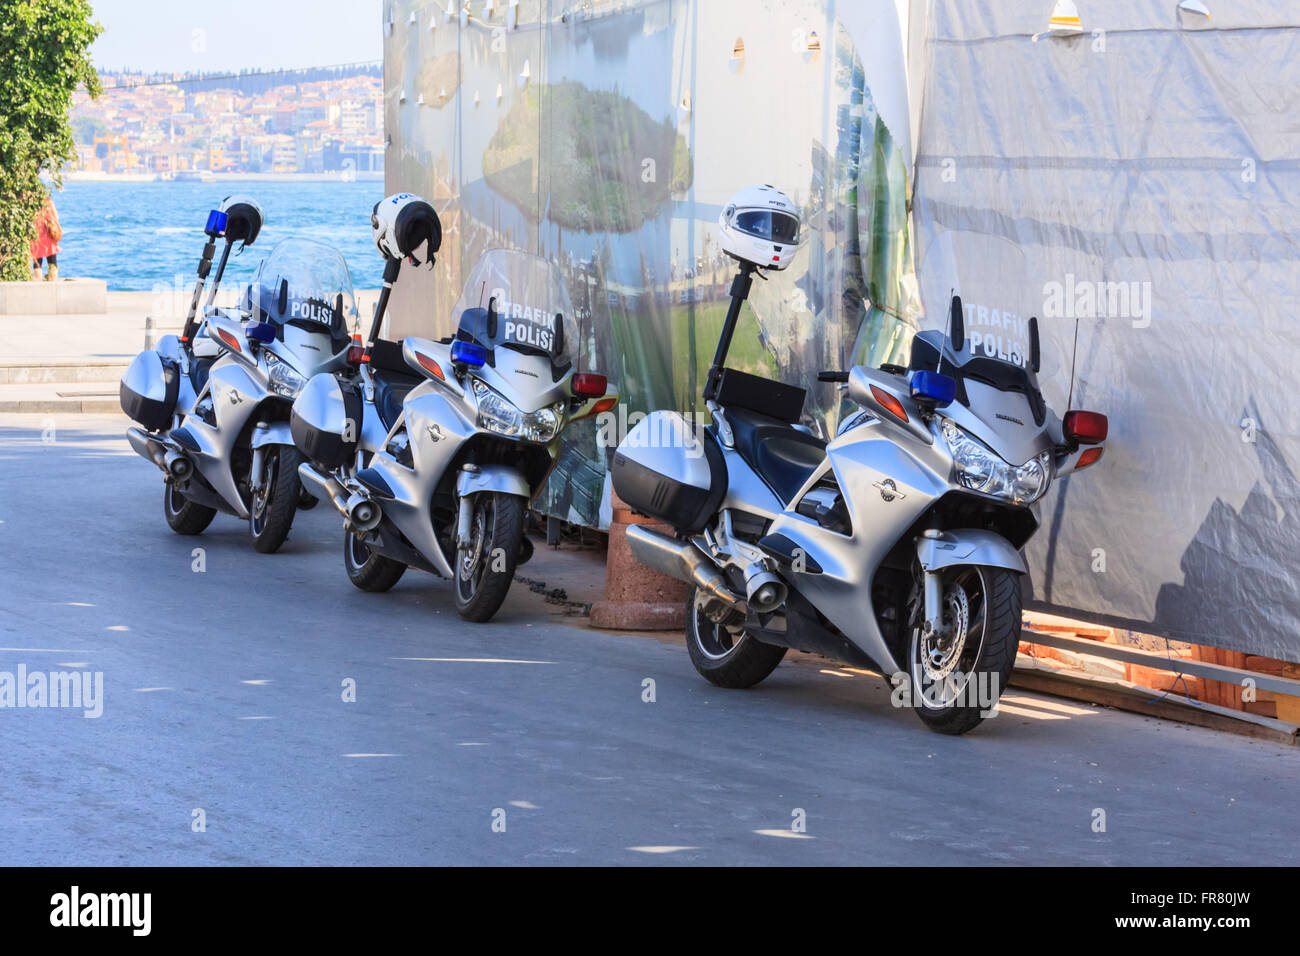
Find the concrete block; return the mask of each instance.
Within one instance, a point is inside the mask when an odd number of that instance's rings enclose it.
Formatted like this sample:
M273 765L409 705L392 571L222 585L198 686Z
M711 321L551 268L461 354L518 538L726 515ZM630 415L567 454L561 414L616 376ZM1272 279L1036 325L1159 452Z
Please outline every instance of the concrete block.
M102 314L107 312L107 289L105 280L85 278L69 278L51 282L20 281L16 282L0 282L0 315Z

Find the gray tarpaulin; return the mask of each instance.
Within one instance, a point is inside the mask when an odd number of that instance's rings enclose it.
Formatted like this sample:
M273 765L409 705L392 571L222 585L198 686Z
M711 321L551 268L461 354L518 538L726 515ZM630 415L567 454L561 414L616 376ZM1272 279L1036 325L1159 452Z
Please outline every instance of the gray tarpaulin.
M1051 2L936 0L929 14L925 87L913 206L917 266L928 325L940 322L949 289L998 276L1007 283L1003 300L984 302L991 315L1028 309L1043 319L1045 397L1064 412L1074 366L1073 405L1110 416L1110 440L1102 463L1058 483L1042 504L1044 527L1028 550L1037 605L1180 639L1300 662L1300 452L1295 370L1300 351L1300 279L1296 200L1300 195L1300 11L1296 5L1247 0L1206 0L1212 18L1177 11L1176 0L1078 0L1082 36L1030 38L1047 28ZM1013 333L1014 322L969 325L970 330Z

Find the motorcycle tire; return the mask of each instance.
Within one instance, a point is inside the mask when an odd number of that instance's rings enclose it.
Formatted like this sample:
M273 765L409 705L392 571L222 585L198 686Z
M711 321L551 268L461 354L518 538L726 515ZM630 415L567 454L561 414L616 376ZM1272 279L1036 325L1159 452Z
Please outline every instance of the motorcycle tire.
M981 622L981 642L978 648L962 647L956 651L960 659L952 663L950 673L965 674L965 681L958 688L955 680L949 689L933 679L934 670L927 674L921 655L925 653L943 654L925 642L918 627L913 629L907 656L908 678L911 682L913 708L928 728L938 733L958 735L968 732L993 713L997 698L1006 687L1015 662L1022 625L1022 600L1018 575L1005 569L979 566L953 567L945 581L945 618L950 614L953 585L960 585L966 596L960 616L965 617L967 634L975 614L979 613ZM952 693L953 702L947 703L939 699ZM974 692L966 686L971 680L976 681ZM944 659L940 670L950 665Z
M741 689L755 686L772 673L786 654L787 648L762 643L744 631L744 627L728 627L712 622L704 613L699 590L693 590L687 599L685 634L689 655L697 671L710 682L719 687Z
M172 483L168 482L164 486L164 516L170 528L176 533L182 535L197 535L204 531L216 515L216 510L189 500Z
M344 551L345 565L349 579L356 587L364 591L375 593L385 592L392 588L404 574L407 565L373 551L356 535L345 532Z
M266 500L260 506L255 494L250 504L250 529L255 550L264 554L275 553L288 537L296 512L301 491L298 469L300 457L296 449L289 446L268 446L267 464L269 480Z
M486 622L499 610L513 581L524 533L525 500L517 496L492 492L479 494L474 504L474 524L476 537L481 536L478 546L471 555L457 550L455 564L455 580L456 610L464 620L478 623Z

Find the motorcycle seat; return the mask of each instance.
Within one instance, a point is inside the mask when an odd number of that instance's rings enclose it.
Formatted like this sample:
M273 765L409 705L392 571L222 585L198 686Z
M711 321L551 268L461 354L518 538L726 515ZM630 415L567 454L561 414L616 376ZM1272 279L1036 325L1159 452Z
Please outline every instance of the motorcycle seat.
M400 372L387 369L372 369L375 387L375 408L386 428L390 430L402 413L403 403L407 394L422 381L421 377L413 373Z
M189 368L189 377L193 388L196 395L200 394L207 383L214 359L196 356L191 360Z
M724 413L731 427L737 452L764 481L784 504L788 505L813 472L824 460L826 443L814 436L773 418L743 408L727 407Z

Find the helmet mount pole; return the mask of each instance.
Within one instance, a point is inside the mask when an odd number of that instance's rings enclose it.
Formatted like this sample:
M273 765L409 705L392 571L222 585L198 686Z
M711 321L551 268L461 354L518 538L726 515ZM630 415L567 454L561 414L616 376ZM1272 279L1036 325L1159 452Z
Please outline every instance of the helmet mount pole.
M715 355L707 375L703 396L706 402L716 399L718 384L738 320L742 304L748 296L752 287L753 276L758 267L752 262L740 260L738 272L733 279L730 291L731 301L720 335Z
M400 258L386 257L383 282L375 308L371 325L364 346L364 362L369 360L371 350L378 339L381 326L392 288L398 277L402 263Z
M216 250L216 243L219 233L208 232L209 238L203 249L197 270L197 276L191 301L187 314L180 340L182 344L188 347L197 331L199 305L205 284L211 268L212 260Z

